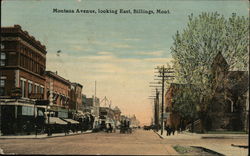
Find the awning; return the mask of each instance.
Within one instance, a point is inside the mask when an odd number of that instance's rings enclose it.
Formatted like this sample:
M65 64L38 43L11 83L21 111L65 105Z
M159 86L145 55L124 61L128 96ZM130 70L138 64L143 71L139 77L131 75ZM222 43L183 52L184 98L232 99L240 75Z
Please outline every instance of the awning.
M73 124L79 124L79 122L72 119L62 119Z
M46 120L46 124L58 124L63 125L67 125L67 122L64 121L57 117L49 117L49 123L48 122L48 117Z

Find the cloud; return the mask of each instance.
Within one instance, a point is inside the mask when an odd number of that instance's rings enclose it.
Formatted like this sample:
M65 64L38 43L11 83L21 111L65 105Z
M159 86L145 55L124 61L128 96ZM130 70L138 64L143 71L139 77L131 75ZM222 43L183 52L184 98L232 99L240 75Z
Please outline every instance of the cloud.
M81 45L72 45L71 48L73 50L82 52L85 51L90 51L91 49L87 47L85 47Z
M146 52L146 51L137 52L134 54L140 55L149 56L153 55L154 56L162 56L162 55L164 51L160 50L161 51L150 51Z
M170 63L171 64L173 60L172 58L145 58L144 60L148 62L157 63L163 64L168 63Z
M117 48L132 48L133 46L126 44L119 43L118 43L111 44L112 47Z
M128 41L138 41L142 39L137 38L126 38L123 40Z
M133 46L127 44L121 43L113 43L112 41L112 43L100 41L93 40L88 43L99 46L102 46L114 48L122 48L123 50L123 48L127 49L128 48L132 48Z
M114 53L105 51L101 51L96 53L99 55L112 55Z

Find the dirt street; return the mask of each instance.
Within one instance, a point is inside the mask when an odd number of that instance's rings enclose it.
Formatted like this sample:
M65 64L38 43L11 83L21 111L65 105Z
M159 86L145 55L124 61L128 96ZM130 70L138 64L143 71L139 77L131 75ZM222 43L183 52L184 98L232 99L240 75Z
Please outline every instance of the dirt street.
M0 148L4 150L2 151L7 154L9 153L22 154L84 154L110 154L115 155L120 154L131 155L129 154L138 155L164 155L177 154L174 150L161 139L152 131L137 130L130 134L110 133L101 132L97 133L83 134L73 136L57 137L53 138L37 139L0 139Z

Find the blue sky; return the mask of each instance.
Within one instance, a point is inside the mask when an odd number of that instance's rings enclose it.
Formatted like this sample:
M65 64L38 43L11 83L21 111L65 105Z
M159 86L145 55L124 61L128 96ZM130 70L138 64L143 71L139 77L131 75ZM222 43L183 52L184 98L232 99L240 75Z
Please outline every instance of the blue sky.
M22 1L14 0L3 0L2 5L2 26L11 26L15 24L21 25L23 30L27 31L43 44L47 46L47 70L58 71L59 74L69 80L81 83L84 86L83 93L89 96L94 95L94 80L97 80L97 94L101 99L106 96L111 99L114 106L116 105L121 108L124 113L128 115L136 114L142 122L149 122L152 112L152 103L147 98L150 94L149 82L153 82L154 68L158 65L165 64L171 60L170 48L173 42L172 38L177 30L182 31L186 26L188 20L188 16L192 13L196 16L203 12L217 12L228 18L233 12L240 16L248 16L248 2L244 0L238 1L226 1L184 0L180 1L146 0L125 1L121 0L107 0L105 1L97 0L26 0ZM154 10L157 9L170 10L170 14L156 14L152 15L144 14L88 14L52 13L53 8L62 9L146 9ZM63 53L59 56L56 56L56 51L60 49Z

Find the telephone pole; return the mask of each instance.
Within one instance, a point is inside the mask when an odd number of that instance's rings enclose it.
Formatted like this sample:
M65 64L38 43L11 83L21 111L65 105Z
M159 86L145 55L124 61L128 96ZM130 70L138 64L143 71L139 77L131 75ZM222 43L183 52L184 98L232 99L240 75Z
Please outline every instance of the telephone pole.
M149 96L150 99L153 99L153 115L154 113L153 117L154 121L153 119L154 123L153 121L154 127L155 125L158 132L159 124L159 90L161 86L160 87L161 82L157 81L158 82L150 82L149 81L150 85L149 87L153 87L154 89L153 96ZM153 84L155 85L152 85Z
M173 73L174 73L173 68L166 68L164 65L160 67L159 66L155 69L158 69L158 73L160 74L155 76L162 78L161 81L161 88L162 98L161 113L161 135L163 134L164 124L163 125L164 121L163 123L164 113L164 95L165 81L168 80L169 76L170 78L175 76L171 75L168 74Z

